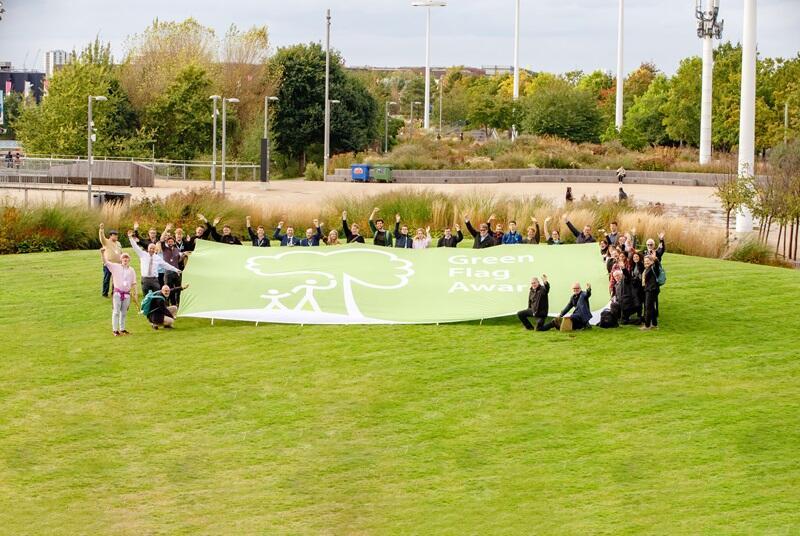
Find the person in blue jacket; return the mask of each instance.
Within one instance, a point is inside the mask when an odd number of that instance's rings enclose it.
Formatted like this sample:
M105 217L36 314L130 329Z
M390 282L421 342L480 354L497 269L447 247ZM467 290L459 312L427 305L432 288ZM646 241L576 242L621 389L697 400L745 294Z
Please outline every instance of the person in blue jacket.
M591 287L590 283L586 283L586 290L583 291L579 282L575 282L572 288L573 294L568 303L555 320L547 323L542 327L542 331L547 331L558 325L563 317L571 310L575 309L571 315L572 325L573 330L584 329L591 327L589 323L592 317L589 301L591 294Z
M320 246L320 241L321 243L323 237L321 228L323 224L320 223L318 219L314 219L313 222L314 229L308 228L305 233L306 236L300 242L300 246L305 247L309 247ZM316 229L316 234L313 230Z
M513 220L509 222L509 232L505 233L502 238L502 245L517 244L522 244L523 238L521 234L517 230L517 222Z

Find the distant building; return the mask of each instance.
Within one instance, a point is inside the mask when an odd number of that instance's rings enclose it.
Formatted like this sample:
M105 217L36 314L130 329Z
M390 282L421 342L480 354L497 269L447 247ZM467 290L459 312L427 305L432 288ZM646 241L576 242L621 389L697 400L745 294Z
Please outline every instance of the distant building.
M13 92L20 93L26 96L33 97L38 104L41 100L44 88L45 73L40 71L15 69L10 62L0 62L0 90L7 94Z
M47 78L51 78L55 72L62 68L68 62L68 53L63 50L52 50L45 53L45 75Z

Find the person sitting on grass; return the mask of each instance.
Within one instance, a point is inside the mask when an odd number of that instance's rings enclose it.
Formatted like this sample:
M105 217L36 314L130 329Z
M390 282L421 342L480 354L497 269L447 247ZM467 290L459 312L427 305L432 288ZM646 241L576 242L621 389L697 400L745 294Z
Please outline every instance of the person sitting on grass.
M130 334L126 329L126 319L131 300L136 298L136 275L134 270L130 265L130 257L128 253L120 253L120 263L110 261L107 256L107 248L103 246L100 250L103 264L109 270L113 282L112 307L112 330L114 336L126 335Z
M146 316L152 327L156 331L161 325L166 329L173 329L178 307L173 305L168 305L168 300L171 293L180 290L184 290L190 286L187 284L180 287L171 288L165 284L159 291L152 291L143 299L141 312Z
M337 246L341 245L339 238L338 232L336 229L332 229L328 234L324 241L327 246Z
M592 243L596 242L595 238L592 236L591 227L592 226L586 225L583 227L583 231L579 231L569 220L566 214L564 214L563 219L567 226L576 238L576 244Z
M536 319L536 330L542 331L549 311L549 295L550 286L546 274L542 274L542 278L541 283L537 277L532 277L528 303L528 308L517 313L518 318L527 330L534 330L534 327L527 318L532 317Z
M560 327L563 318L570 310L575 309L571 316L572 329L576 330L589 328L592 315L589 300L591 296L591 287L590 283L586 283L586 290L582 291L580 283L577 282L573 284L572 290L573 294L568 303L558 316L552 321L547 323L542 327L542 331L547 331L555 327Z
M564 243L560 238L560 234L557 229L549 230L548 225L552 218L548 216L545 220L544 225L545 234L548 238L547 239L547 245L560 245Z
M459 225L456 223L455 228L457 232L457 235L453 236L451 227L447 227L444 229L444 233L442 237L438 240L437 247L445 247L454 248L458 247L458 244L462 241L464 237Z
M482 249L492 247L496 245L495 238L491 235L490 230L489 223L481 223L479 226L479 231L474 229L470 222L470 217L466 214L464 216L467 229L474 238L473 249ZM489 221L494 217L492 216Z
M287 226L285 235L280 233L285 222L280 221L274 233L273 238L280 243L280 246L291 247L300 246L301 239L294 234L294 226Z
M302 239L300 245L303 247L314 247L319 246L323 239L322 230L323 225L318 219L314 219L312 223L314 227L306 229L306 237Z
M111 230L107 238L104 231L104 225L102 222L99 227L99 238L101 245L106 251L106 255L110 262L116 263L120 263L120 257L123 251L122 246L118 239L118 232L115 230ZM103 267L102 296L108 298L112 277L111 273L105 263Z
M265 227L259 225L254 232L251 223L251 216L246 216L246 223L247 231L251 241L253 247L270 247L270 241L265 232Z
M374 246L392 247L392 233L385 229L385 221L381 218L375 219L375 217L379 211L379 207L375 207L369 217L368 222L373 235L373 242Z
M364 244L365 240L363 236L360 235L360 228L358 224L354 223L348 227L347 218L347 211L342 211L342 226L345 237L348 244L353 243L359 243Z
M506 245L523 244L523 239L521 235L517 230L517 222L513 220L509 222L509 231L502 236L501 241L502 244Z
M394 234L395 246L393 247L400 248L409 249L413 248L413 238L409 234L409 230L406 224L400 225L401 217L399 213L395 215L396 224L395 222Z
M419 228L416 231L416 235L413 240L412 247L414 249L425 249L429 247L432 240L430 232L430 226L425 229Z

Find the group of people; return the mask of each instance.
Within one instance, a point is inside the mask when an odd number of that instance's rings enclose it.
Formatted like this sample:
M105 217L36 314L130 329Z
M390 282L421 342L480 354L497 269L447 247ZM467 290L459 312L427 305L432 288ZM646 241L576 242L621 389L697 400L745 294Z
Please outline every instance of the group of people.
M19 169L21 166L21 155L19 151L18 151L12 155L11 151L8 151L4 157L5 161L5 166L8 168L15 168Z
M201 223L191 236L169 223L159 235L157 228L151 227L144 237L140 235L138 221L127 234L130 244L140 263L140 282L142 299L140 303L130 255L123 251L118 232L113 230L106 235L102 223L99 230L103 268L102 296L112 298L112 329L114 336L127 335L126 320L130 303L135 301L154 329L172 328L180 305L181 291L188 287L182 283L182 274L198 240L209 240L232 245L242 245L242 240L233 234L230 226L225 223L219 231L220 216L210 221L202 214L197 215ZM665 251L664 234L660 234L658 248L653 239L647 240L645 250L637 249L635 229L625 234L620 233L616 222L611 222L610 232L600 228L600 252L609 274L609 289L611 297L610 318L603 326L637 323L647 330L658 326L658 294L666 279L661 259ZM528 307L517 314L526 328L542 331L561 327L564 322L573 329L587 328L592 317L589 302L592 290L588 282L585 289L575 282L571 300L557 318L547 323L549 283L545 275L532 279ZM270 238L262 225L253 228L251 218L245 220L250 244L255 247L271 247L273 243L282 247L314 247L366 242L357 223L348 224L346 210L342 215L342 241L337 229L323 233L324 223L315 218L302 237L296 234L294 227L280 221ZM494 215L474 228L469 216L464 214L465 227L472 237L474 249L517 244L563 244L559 231L550 227L551 217L544 220L544 239L537 218L532 217L523 237L515 221L510 221L506 230ZM399 214L395 215L394 229L390 232L382 218L376 217L379 211L376 206L368 220L374 246L419 249L431 248L433 241L429 227L416 229L413 236ZM435 247L456 248L465 238L459 224L445 228ZM564 214L563 220L578 244L598 242L588 224L579 230ZM537 320L534 328L529 318Z
M599 327L611 328L632 324L639 325L642 330L658 329L659 295L662 287L666 282L666 271L662 264L662 257L666 251L665 234L659 232L658 243L652 238L646 240L644 249L638 249L635 229L622 235L618 229L618 225L616 221L610 223L610 232L600 228L599 232L603 237L599 242L600 253L609 277L610 306L601 312ZM583 290L579 282L573 283L571 299L556 318L547 323L549 306L548 295L551 287L545 274L540 278L532 277L527 308L516 313L527 330L546 331L554 327L570 330L589 328L592 316L589 300L593 291L589 282ZM589 243L596 242L590 225L585 226L580 232L567 219L567 226L575 236L578 243ZM536 326L530 323L530 318L536 319ZM564 317L572 310L569 320Z

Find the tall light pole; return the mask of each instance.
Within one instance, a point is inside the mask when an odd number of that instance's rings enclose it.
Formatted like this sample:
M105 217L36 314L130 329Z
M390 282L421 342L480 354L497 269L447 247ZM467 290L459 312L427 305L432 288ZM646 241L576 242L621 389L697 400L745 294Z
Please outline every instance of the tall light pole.
M392 105L396 105L397 103L393 101L389 101L385 103L385 136L384 153L388 153L388 144L389 138L388 134L389 130L388 126L389 120L389 107Z
M515 102L519 99L520 85L519 53L520 35L520 0L516 0L515 21L514 48L514 68L513 91L513 99ZM512 140L516 138L516 126L515 123L512 127Z
M427 8L426 41L425 85L424 114L424 128L429 130L430 124L430 38L431 16L431 7L445 7L448 3L438 0L424 0L412 2L412 7L423 7Z
M325 87L324 94L325 99L324 108L324 143L323 166L323 180L327 180L330 154L330 100L329 96L330 92L330 40L331 18L330 8L326 12L326 36L325 59Z
M712 109L713 103L712 94L714 61L713 54L713 38L721 39L724 21L718 20L719 6L720 0L706 0L705 11L702 6L702 0L696 0L696 17L698 21L697 34L703 41L702 95L701 102L701 124L699 164L706 164L710 162L712 149Z
M265 104L264 129L264 137L266 146L265 179L267 183L270 179L270 148L269 125L269 101L278 101L278 97L274 96L265 96L264 106Z
M413 138L414 124L414 107L417 105L423 104L419 101L413 101L411 104L410 120L409 133L409 139Z
M615 125L618 132L621 130L623 125L624 109L623 111L624 103L623 95L624 89L624 72L623 59L624 37L624 0L619 0L618 25L618 39L617 62L616 93Z
M222 145L221 168L221 191L223 196L225 195L226 175L226 137L227 115L227 110L226 103L239 103L239 98L224 98L222 101Z
M441 76L439 80L439 131L438 135L441 140L442 133L442 123L443 101L443 76Z
M209 97L213 102L213 111L212 116L213 118L212 129L213 146L212 151L212 162L211 175L212 189L216 189L216 178L217 156L217 124L218 110L217 101L222 98L218 95L213 95Z
M751 178L755 176L755 103L756 81L756 0L744 0L741 83L740 122L739 155L738 161L740 178ZM736 233L751 233L753 228L752 214L747 208L743 207L737 212L736 223Z
M93 101L107 101L107 97L103 96L90 96L88 98L88 112L87 135L87 156L88 160L87 183L87 203L89 208L92 208L92 193L93 159L92 151L93 143L95 140L95 135L93 131L94 124L93 121Z

